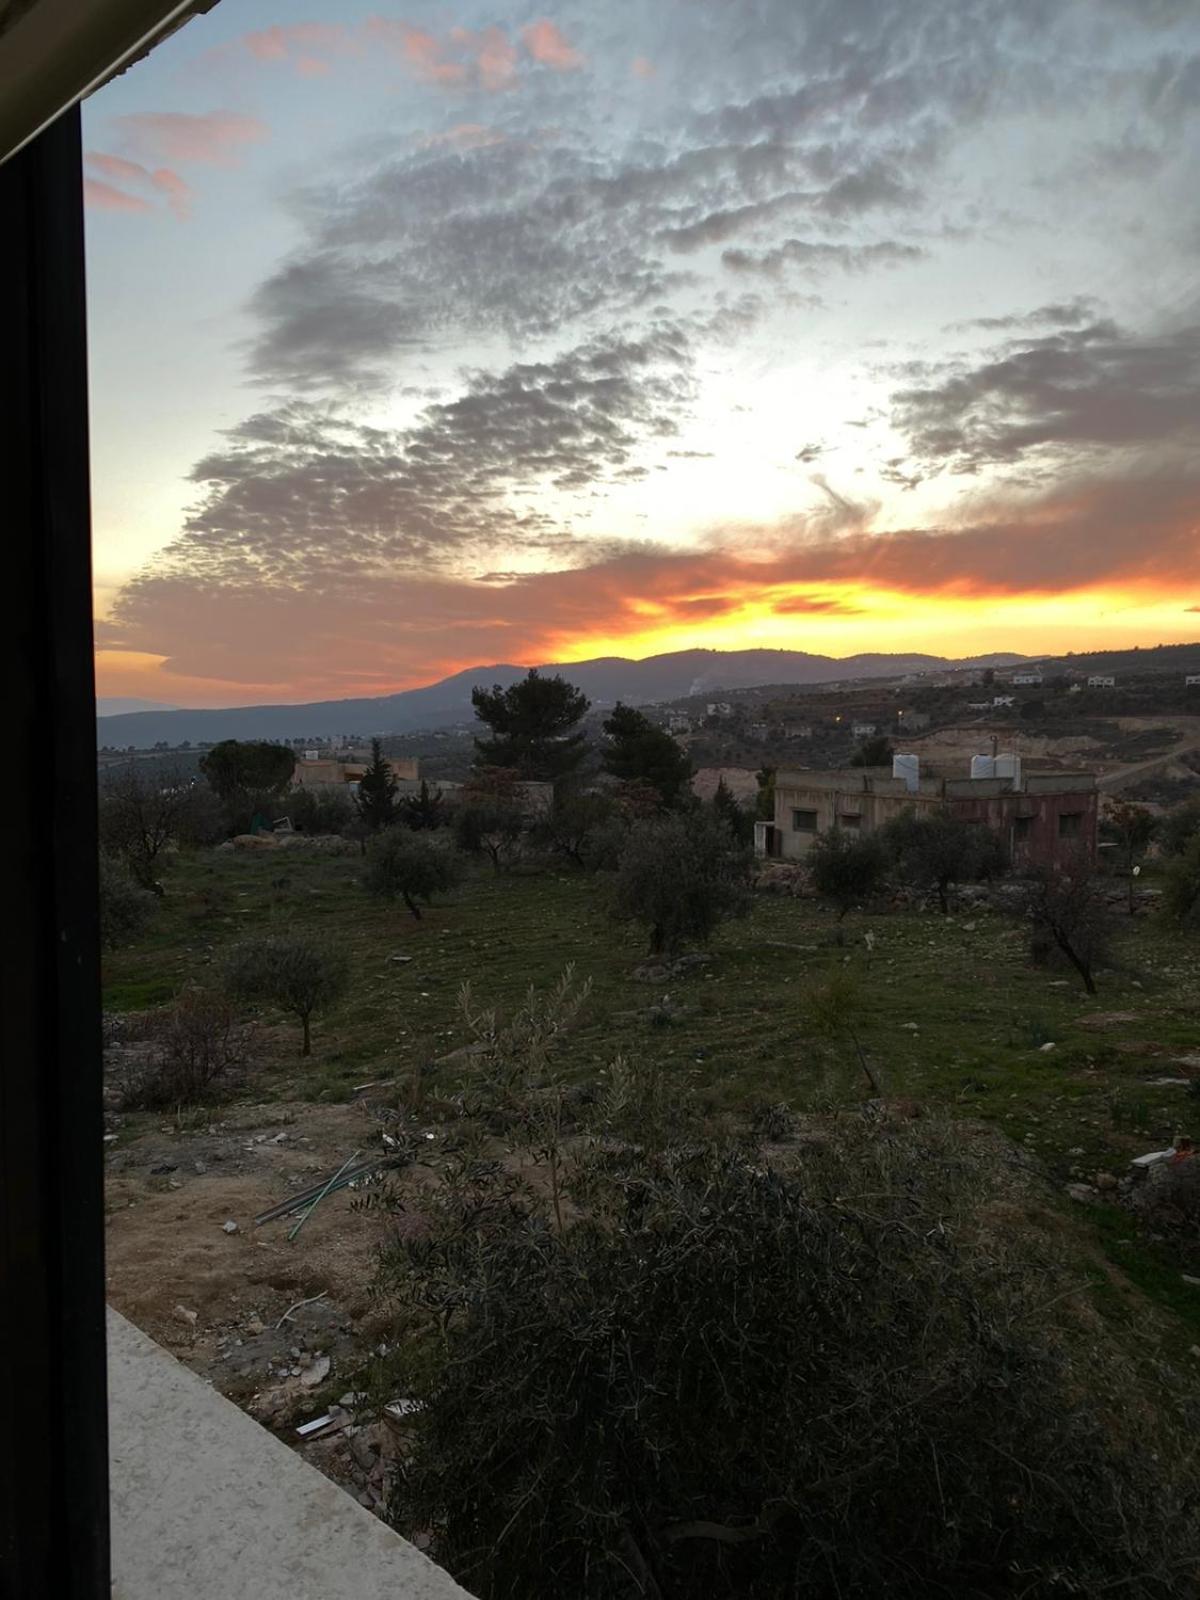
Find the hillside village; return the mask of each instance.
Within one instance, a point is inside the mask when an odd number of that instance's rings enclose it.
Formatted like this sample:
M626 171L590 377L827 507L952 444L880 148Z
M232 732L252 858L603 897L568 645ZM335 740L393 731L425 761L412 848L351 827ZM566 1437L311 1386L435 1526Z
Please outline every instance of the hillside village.
M1097 1330L1131 1365L1128 1392L1200 1394L1200 1274L1191 1154L1199 1098L1200 698L1183 674L985 669L954 681L908 679L797 689L757 688L630 709L594 707L558 678L481 691L475 725L404 736L99 754L110 929L105 965L110 1295L114 1305L375 1511L416 1535L395 1497L417 1449L410 1412L421 1386L386 1290L395 1241L431 1226L462 1183L529 1182L562 1221L558 1182L583 1183L585 1150L635 1148L660 1125L708 1139L744 1138L785 1172L815 1148L849 1148L873 1162L878 1139L927 1164L950 1142L1026 1248L1061 1251ZM524 694L554 711L541 736L520 706ZM312 991L277 972L283 959L309 963Z

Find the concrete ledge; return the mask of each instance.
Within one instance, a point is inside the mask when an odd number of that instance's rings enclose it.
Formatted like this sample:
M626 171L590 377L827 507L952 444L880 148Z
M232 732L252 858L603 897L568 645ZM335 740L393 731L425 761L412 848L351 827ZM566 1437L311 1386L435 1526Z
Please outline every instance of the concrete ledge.
M110 1308L108 1330L113 1600L343 1600L470 1600L468 1593L421 1553Z

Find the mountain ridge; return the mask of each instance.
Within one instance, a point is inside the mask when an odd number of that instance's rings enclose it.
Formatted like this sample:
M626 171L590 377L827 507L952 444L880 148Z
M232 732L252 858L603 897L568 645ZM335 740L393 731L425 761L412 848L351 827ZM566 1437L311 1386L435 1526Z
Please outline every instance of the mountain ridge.
M350 734L361 737L427 730L471 719L470 692L474 685L511 684L525 675L528 667L499 663L469 667L436 682L390 695L278 705L131 712L97 718L97 746L145 748L164 741L169 744L212 742L223 738L302 739ZM701 649L660 654L640 659L610 656L580 662L543 664L538 671L563 673L601 707L619 700L642 705L704 693L774 684L811 684L896 676L918 671L957 670L1015 664L1027 658L1006 651L960 659L911 652L891 654L870 651L841 659L802 651L755 649L727 652Z

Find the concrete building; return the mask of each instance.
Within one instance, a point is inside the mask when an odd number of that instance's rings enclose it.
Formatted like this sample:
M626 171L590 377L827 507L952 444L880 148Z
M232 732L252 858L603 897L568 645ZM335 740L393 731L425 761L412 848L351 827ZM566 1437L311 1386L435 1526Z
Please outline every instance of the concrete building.
M991 704L993 709L1004 709L1013 707L1015 703L1015 696L1000 694L993 697Z
M977 757L973 765L979 775L933 776L920 774L918 757L897 755L891 768L864 768L829 771L781 770L776 774L774 819L756 825L755 851L762 856L801 860L821 834L836 826L854 832L871 833L908 808L925 813L944 808L967 821L992 828L1002 838L1016 866L1050 865L1081 849L1094 861L1097 847L1098 801L1095 777L1089 773L1060 772L1022 773L1018 757Z
M932 720L929 713L908 709L899 709L896 714L897 721L901 729L906 732L921 731L929 728Z
M866 738L874 736L877 730L877 725L873 722L860 721L852 724L851 732L854 737Z
M706 704L706 717L727 717L732 715L733 707L729 702L714 702Z
M1026 687L1041 687L1043 683L1043 677L1040 671L1027 671L1013 674L1010 681L1013 686Z
M1200 687L1200 674L1192 674L1184 676L1184 687Z
M690 717L677 713L673 713L668 716L667 723L667 729L673 735L686 735L692 732L692 721Z
M1115 676L1109 675L1098 674L1087 677L1087 688L1113 688L1117 685Z
M356 786L361 779L368 763L361 759L343 759L336 757L321 757L318 752L306 750L301 759L297 760L293 779L295 786L303 788L333 788L345 786ZM389 758L389 764L402 789L419 783L419 762L417 758Z

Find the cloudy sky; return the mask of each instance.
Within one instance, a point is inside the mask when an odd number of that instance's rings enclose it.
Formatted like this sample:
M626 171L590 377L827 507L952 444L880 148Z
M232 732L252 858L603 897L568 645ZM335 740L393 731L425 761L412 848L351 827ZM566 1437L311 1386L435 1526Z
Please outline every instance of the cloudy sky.
M866 649L1043 651L1200 638L1200 0L567 0L551 9L517 0L416 1L386 14L313 0L224 0L85 105L99 689L195 706L382 693L475 665L762 644L843 655Z

